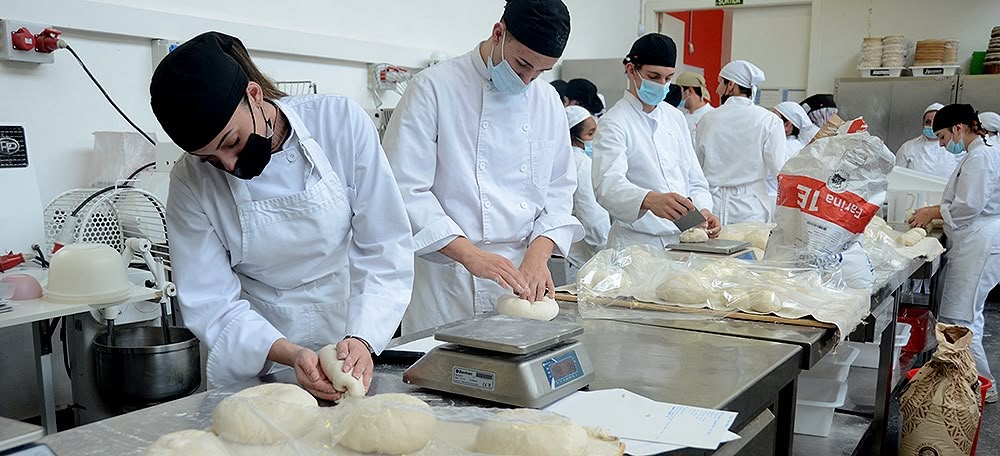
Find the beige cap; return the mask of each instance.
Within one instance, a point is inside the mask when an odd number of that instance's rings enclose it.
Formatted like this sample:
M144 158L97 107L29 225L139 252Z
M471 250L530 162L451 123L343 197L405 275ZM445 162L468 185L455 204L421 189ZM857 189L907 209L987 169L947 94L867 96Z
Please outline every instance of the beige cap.
M690 72L680 74L674 83L679 86L684 87L701 87L702 99L710 101L711 99L711 95L708 90L704 77L698 73Z

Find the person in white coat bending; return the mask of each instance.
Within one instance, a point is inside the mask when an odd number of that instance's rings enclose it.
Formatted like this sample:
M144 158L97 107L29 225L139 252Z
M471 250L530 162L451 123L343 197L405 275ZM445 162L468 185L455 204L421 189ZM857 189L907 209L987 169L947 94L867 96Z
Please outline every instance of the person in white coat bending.
M770 222L773 207L769 202L767 183L767 176L777 176L787 157L785 136L781 121L773 112L754 104L754 94L757 86L765 80L764 72L750 62L737 60L726 64L720 72L717 92L722 98L722 106L703 116L696 135L696 151L712 194L715 208L723 225L744 222Z
M500 21L494 25L490 37L466 54L429 68L414 77L395 111L383 141L403 197L412 227L416 252L414 294L402 324L404 335L494 310L497 298L510 291L531 301L554 295L552 279L547 263L554 249L567 256L571 243L583 237L583 228L571 214L576 177L564 108L553 86L536 78L557 63L570 33L569 11L560 0L509 0Z
M909 221L911 226L927 226L932 220L943 219L947 242L946 262L941 274L940 308L938 318L941 322L965 326L973 330L974 338L971 349L980 375L994 381L982 342L985 320L984 313L985 301L991 289L1000 282L1000 155L994 146L985 142L986 132L982 127L973 107L966 104L944 106L937 113L932 126L939 143L952 155L965 155L945 187L941 205L919 209ZM994 402L998 399L995 384L987 393L987 402Z
M711 97L703 76L697 73L687 72L677 77L676 81L676 85L680 87L682 92L682 100L678 107L683 112L692 137L692 142L696 137L697 126L700 122L702 117L707 113L715 109L711 104Z
M172 170L166 216L174 278L185 323L208 348L207 372L210 385L221 386L268 373L278 364L293 366L298 382L312 394L331 401L341 397L322 370L315 350L334 343L345 370L369 385L373 372L372 352L380 352L393 335L408 302L412 281L412 239L402 200L372 122L363 109L348 98L332 96L286 97L255 67L242 43L234 37L211 31L191 39L166 56L154 71L150 87L152 110L168 136L187 153Z
M585 235L583 239L573 243L567 261L578 270L598 252L606 248L608 235L610 228L610 216L606 210L597 203L592 182L592 145L598 122L589 111L580 106L567 106L566 111L573 157L576 164L577 178L577 187L573 197L573 215L583 224Z
M922 134L904 143L897 152L896 165L946 179L950 177L961 160L963 155L950 153L940 145L937 137L932 127L937 111L944 107L941 103L933 103L926 108L922 117Z
M613 217L608 246L614 248L635 244L647 244L662 248L679 240L680 232L673 221L699 208L707 219L706 227L711 237L717 237L720 230L718 220L712 213L712 199L706 182L695 156L686 122L681 112L663 101L675 72L676 48L674 41L665 35L651 33L637 39L623 62L629 86L623 97L601 118L594 144L593 184L597 200Z

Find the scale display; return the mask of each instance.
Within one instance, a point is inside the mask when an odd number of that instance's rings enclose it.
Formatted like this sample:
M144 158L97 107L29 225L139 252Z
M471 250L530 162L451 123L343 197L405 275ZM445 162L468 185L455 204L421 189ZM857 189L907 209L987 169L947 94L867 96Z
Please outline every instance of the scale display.
M571 351L550 359L543 362L542 366L550 385L553 389L558 388L578 378L582 377L584 373L575 351Z

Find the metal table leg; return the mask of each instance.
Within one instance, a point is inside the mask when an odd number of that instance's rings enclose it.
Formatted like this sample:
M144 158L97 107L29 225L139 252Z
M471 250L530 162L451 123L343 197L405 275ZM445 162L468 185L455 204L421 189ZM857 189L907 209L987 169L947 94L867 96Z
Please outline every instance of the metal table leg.
M872 424L871 447L874 456L896 454L895 447L897 439L888 436L888 419L890 412L890 403L893 386L893 372L896 362L893 355L895 342L896 322L901 293L897 290L893 302L892 317L880 336L880 351L875 400L874 417Z
M791 456L793 453L795 412L797 393L797 377L779 391L775 406L776 424L775 455Z
M55 408L55 400L51 362L52 353L50 323L46 320L32 322L34 349L36 357L36 371L40 401L40 411L41 423L46 434L53 434L57 431Z

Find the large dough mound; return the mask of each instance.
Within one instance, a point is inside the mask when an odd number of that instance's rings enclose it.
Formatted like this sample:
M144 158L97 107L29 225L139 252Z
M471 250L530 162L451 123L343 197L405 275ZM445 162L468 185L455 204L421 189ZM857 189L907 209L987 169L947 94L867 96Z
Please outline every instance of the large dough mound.
M323 370L331 381L335 389L349 397L360 397L365 396L366 392L362 380L356 378L350 373L343 372L343 360L338 359L335 345L330 344L319 350L318 354Z
M421 450L432 438L438 422L429 405L417 398L404 394L381 394L370 397L349 401L347 405L355 408L350 417L349 430L339 443L346 448L362 453L395 454L409 454Z
M915 245L928 235L927 234L926 230L922 228L913 228L897 238L897 242L903 246L908 247Z
M480 428L476 437L475 451L486 454L528 456L574 455L585 455L588 447L588 434L585 429L566 418L549 412L529 409L516 409L497 412L497 420L485 422Z
M200 430L184 430L165 435L156 440L143 454L147 456L223 456L232 454L226 446L215 434Z
M707 278L697 271L684 270L670 276L655 289L656 297L668 303L696 305L704 305L719 301L721 296L719 292L712 289Z
M558 303L553 299L546 296L539 301L533 303L513 295L504 295L497 299L497 312L501 314L506 315L537 320L548 321L553 319L558 315L559 309Z
M707 231L699 227L695 227L688 230L680 234L679 239L680 243L704 243L708 241L709 237Z
M766 314L779 311L784 307L781 299L775 291L765 288L740 288L729 293L729 303L731 307L747 312Z
M291 439L299 439L308 433L319 420L319 407L315 398L297 385L275 383L261 385L246 389L222 400L213 412L213 431L223 439L231 442L252 445L271 445Z

